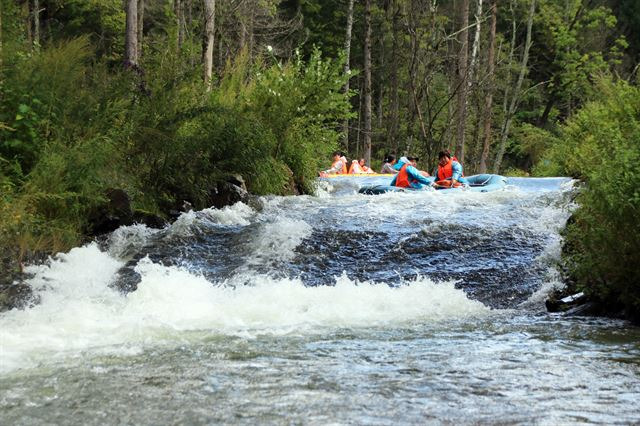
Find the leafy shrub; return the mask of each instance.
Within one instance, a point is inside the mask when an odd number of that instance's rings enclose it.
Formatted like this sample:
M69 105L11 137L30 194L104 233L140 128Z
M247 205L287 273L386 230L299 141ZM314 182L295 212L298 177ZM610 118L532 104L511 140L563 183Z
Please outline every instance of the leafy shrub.
M209 206L213 188L230 174L242 174L251 192L258 194L282 194L294 192L294 186L309 191L320 164L337 145L339 121L350 114L348 98L341 89L345 81L340 61L324 61L317 49L307 63L298 58L287 64L250 63L245 52L220 76L219 87L206 94L198 70L171 46L152 45L145 56L143 74L112 68L105 62L91 62L94 55L87 38L80 38L9 58L12 65L5 74L0 109L0 220L0 245L18 245L47 251L67 249L83 240L90 212L105 201L106 188L123 188L133 197L133 207L155 212L166 211L186 199L199 208Z
M586 291L609 304L612 308L623 307L629 312L640 313L640 269L636 268L640 261L640 205L640 89L622 81L601 80L598 86L602 95L601 100L587 104L563 127L557 141L542 160L560 173L580 177L586 181L586 188L578 197L579 207L574 214L574 222L567 227L566 242L571 249L567 259L570 271Z

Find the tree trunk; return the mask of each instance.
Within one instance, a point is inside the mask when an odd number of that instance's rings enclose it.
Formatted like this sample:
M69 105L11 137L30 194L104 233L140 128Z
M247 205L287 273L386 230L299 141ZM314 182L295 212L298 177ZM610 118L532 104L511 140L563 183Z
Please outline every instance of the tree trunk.
M468 58L468 35L469 7L469 0L462 0L460 8L460 24L462 29L458 35L458 39L460 46L458 57L458 91L456 134L456 143L455 154L460 162L464 162L465 133L467 98L467 88Z
M478 167L478 174L486 173L487 168L486 164L491 144L492 105L495 80L494 74L495 70L495 51L496 33L497 11L497 0L491 0L491 16L490 31L488 53L488 74L487 92L485 97L484 114L483 144Z
M478 59L480 52L481 30L481 23L483 7L483 0L476 0L477 2L475 17L475 29L474 40L472 45L471 56L467 76L467 96L465 109L468 113L469 107L469 96L473 96L475 94L471 87L476 83L475 78ZM465 143L471 147L470 152L477 152L476 150L478 146L480 122L480 115L476 114L473 137L471 143ZM465 152L466 159L467 163L471 163L474 159ZM480 106L478 102L475 102L477 111L480 112Z
M248 28L248 55L250 61L253 62L253 56L255 39L255 7L258 6L254 6L250 8Z
M33 42L35 49L39 48L40 44L40 4L39 0L33 0Z
M204 73L203 77L207 91L211 91L211 84L213 68L214 25L215 15L215 0L204 0L204 26L205 30L204 35L203 51Z
M481 29L481 22L483 6L483 0L477 0L477 10L475 16L475 32L474 41L472 47L472 52L469 67L468 84L469 89L473 83L473 79L475 68L476 63L479 52L480 47Z
M174 13L176 17L177 35L177 45L178 51L181 51L182 47L184 43L185 34L184 25L184 4L183 0L174 0Z
M385 66L385 52L384 33L384 29L380 35L379 72L377 77L379 82L378 86L377 101L376 111L377 115L377 129L381 129L383 120L383 105L385 82L384 74Z
M359 155L360 139L362 133L361 128L362 122L362 118L363 98L362 94L364 90L364 84L363 80L360 80L359 88L358 105L358 118L356 138L356 157L360 156Z
M365 27L364 50L364 156L366 164L370 165L371 155L371 143L372 101L371 90L372 86L371 75L371 0L365 0Z
M511 123L518 104L521 86L527 71L527 66L529 51L532 43L531 36L533 19L535 12L535 0L531 0L530 8L527 23L527 30L526 39L520 71L516 85L514 89L509 108L506 115L500 142L494 164L494 173L499 173L500 168L506 146L506 142L508 137Z
M350 57L352 33L353 19L354 0L349 0L347 14L347 19L345 41L344 47L345 51L345 58L344 71L347 76L350 76ZM348 153L349 145L349 121L348 118L343 121L343 144L345 149ZM344 88L345 93L349 93L349 79L347 79Z
M3 79L3 55L2 34L2 15L3 11L2 4L3 4L1 0L0 1L0 89L1 89L3 85L4 80ZM3 92L0 90L0 101L2 101L2 97L1 96Z
M144 16L145 0L138 0L137 10L138 14L137 27L137 48L138 58L142 57L143 48L142 43L143 45L143 34L144 20Z
M137 32L138 14L137 7L138 3L137 0L126 0L126 25L125 48L125 54L124 63L126 67L137 67L138 63L137 38Z
M193 0L183 0L186 1L186 31L188 37L188 34L191 30L193 22Z
M33 45L32 17L31 19L32 10L31 12L32 6L31 1L27 1L21 4L22 9L21 11L22 15L27 17L25 24L27 41L29 46Z
M398 17L397 19L398 14L394 9L393 13L392 24L392 50L391 54L390 101L391 116L388 125L388 143L392 148L394 155L397 155L398 147L397 137L398 129L399 111L398 68Z

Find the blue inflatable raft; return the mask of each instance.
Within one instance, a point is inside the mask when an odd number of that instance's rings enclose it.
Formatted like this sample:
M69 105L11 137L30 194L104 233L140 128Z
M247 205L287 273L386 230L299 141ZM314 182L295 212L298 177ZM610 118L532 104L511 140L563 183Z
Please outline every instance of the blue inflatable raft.
M436 191L447 192L459 192L463 191L480 192L489 192L501 189L506 186L506 178L502 176L493 174L480 174L466 177L469 183L468 186L453 188L437 188ZM372 195L380 194L388 192L410 192L432 190L432 187L426 187L422 189L404 188L387 185L367 185L359 188L359 193L363 194ZM434 182L434 177L429 177L430 182Z

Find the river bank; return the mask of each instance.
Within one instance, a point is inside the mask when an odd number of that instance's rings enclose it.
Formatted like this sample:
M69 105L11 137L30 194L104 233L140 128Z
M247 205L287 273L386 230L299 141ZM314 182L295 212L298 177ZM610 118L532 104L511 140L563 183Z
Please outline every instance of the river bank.
M120 227L138 224L143 225L151 229L160 229L174 222L181 214L191 211L193 207L189 201L183 200L180 204L175 203L162 214L154 214L132 208L131 198L126 191L119 189L106 189L105 194L105 202L94 209L89 215L85 229L85 234L80 238L85 244L95 240L104 239L111 233ZM39 302L27 282L32 276L24 271L25 265L38 265L46 262L57 252L41 250L33 250L28 247L20 248L13 246L0 246L0 313L13 309L20 309ZM248 193L243 177L238 175L232 175L221 181L212 188L210 197L207 201L213 206L219 208L232 205L238 202L246 203L255 196Z

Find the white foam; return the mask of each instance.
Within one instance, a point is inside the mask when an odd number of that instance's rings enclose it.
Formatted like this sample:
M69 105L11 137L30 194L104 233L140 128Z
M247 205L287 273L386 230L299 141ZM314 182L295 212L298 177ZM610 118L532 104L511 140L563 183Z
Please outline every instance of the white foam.
M254 336L259 334L316 333L329 328L391 326L409 322L431 322L446 319L486 315L491 311L479 302L468 300L463 292L454 288L453 283L436 284L425 277L393 289L384 283L355 282L344 276L337 278L333 286L305 287L299 279L274 279L259 275L238 276L224 283L213 283L184 269L156 264L146 259L140 261L136 269L141 276L137 291L123 295L109 287L122 263L91 244L60 256L49 265L30 269L37 275L30 281L41 297L41 303L29 309L8 311L0 317L1 371L5 372L87 352L126 354L139 351L143 347L182 341L185 331L207 330L209 334Z
M293 258L295 254L294 250L298 247L303 240L311 234L313 230L311 226L303 220L299 220L281 217L272 222L268 222L260 224L258 231L254 234L249 247L251 254L248 258L247 264L264 264L270 261L284 261Z
M314 195L320 198L328 198L332 195L330 194L335 191L335 187L326 181L316 180L314 187Z
M540 288L535 292L525 301L520 304L521 307L544 308L544 303L550 294L555 291L564 289L566 286L557 270L553 268L551 268L547 271L546 278Z
M241 202L238 202L233 205L224 207L220 209L210 208L199 211L192 210L181 214L169 228L169 234L176 236L189 236L193 234L193 226L202 223L207 223L219 225L234 225L245 226L250 223L249 218L256 213L251 207Z
M230 206L223 207L222 209L210 208L203 210L202 212L211 222L222 225L240 225L244 226L249 224L249 218L255 214L255 211L249 206L241 202L238 202Z
M161 230L149 228L143 224L136 224L129 226L123 226L114 231L109 237L107 241L109 253L114 257L122 259L142 248L148 242L150 237Z

